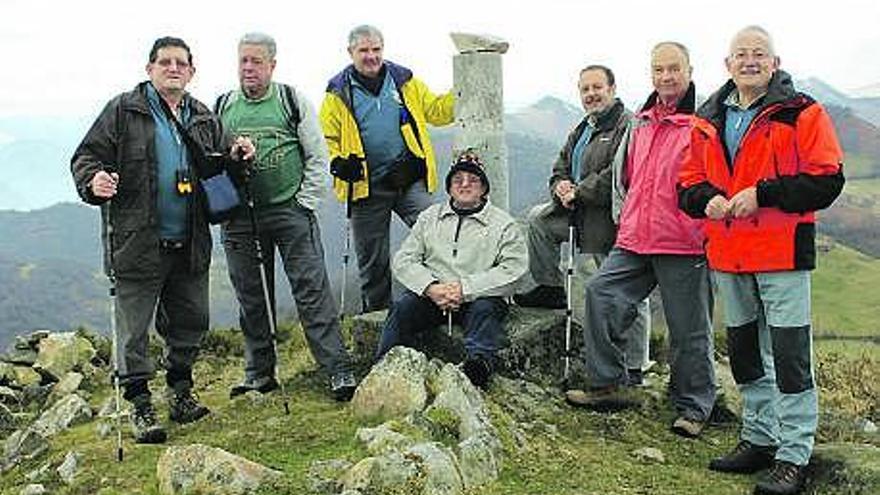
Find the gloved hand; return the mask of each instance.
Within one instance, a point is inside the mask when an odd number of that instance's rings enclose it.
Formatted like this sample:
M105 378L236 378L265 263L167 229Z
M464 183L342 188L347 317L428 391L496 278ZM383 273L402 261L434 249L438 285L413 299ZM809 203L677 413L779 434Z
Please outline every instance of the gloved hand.
M331 174L340 180L351 183L363 180L365 176L363 162L353 154L349 154L348 158L337 157L332 160L330 166L330 170Z

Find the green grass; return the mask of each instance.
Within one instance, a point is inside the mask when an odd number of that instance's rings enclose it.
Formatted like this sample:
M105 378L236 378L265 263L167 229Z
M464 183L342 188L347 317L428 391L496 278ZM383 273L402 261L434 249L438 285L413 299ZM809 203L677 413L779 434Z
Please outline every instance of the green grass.
M228 389L241 378L242 358L205 356L196 367L197 392L213 414L196 424L169 427L169 443L161 446L135 445L125 429L125 461L116 463L115 434L101 440L95 433L95 423L78 426L51 439L52 453L13 469L0 479L0 493L16 494L25 483L24 475L50 461L53 470L70 449L83 453L82 467L71 487L49 479L46 486L55 494L158 494L155 467L166 446L199 443L216 446L286 473L283 482L268 493L308 493L307 471L312 461L342 458L355 462L367 456L365 449L353 438L358 427L371 426L354 418L349 407L329 399L324 380L316 375L300 330L286 328L281 363L292 414L284 415L281 394L270 394L264 402L254 403L245 397L231 402L227 397ZM710 428L700 440L683 441L667 430L674 416L668 403L655 400L645 410L604 416L567 408L554 393L536 407L508 408L513 401L494 390L488 403L495 423L500 428L505 449L503 469L498 481L474 491L471 495L556 493L560 494L618 493L623 494L676 494L692 488L697 493L737 494L746 492L753 482L752 478L716 475L705 470L707 461L735 443L736 428ZM641 447L659 447L666 456L666 464L647 464L634 458L631 451ZM213 348L234 348L235 333L223 331L211 338ZM161 377L152 382L160 416L164 418L168 410L158 391ZM111 391L104 386L95 391L90 402L96 409Z
M813 295L813 323L816 335L869 336L880 336L880 290L880 260L863 254L836 243L830 251L818 254L818 267L813 273L812 285Z

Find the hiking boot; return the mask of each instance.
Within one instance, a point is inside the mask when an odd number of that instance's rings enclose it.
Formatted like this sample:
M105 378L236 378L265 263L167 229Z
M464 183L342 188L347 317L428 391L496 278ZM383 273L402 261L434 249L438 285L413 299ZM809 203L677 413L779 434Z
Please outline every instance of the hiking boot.
M755 494L783 495L788 495L800 493L804 484L804 467L782 460L775 460L772 467L764 477L757 482L754 491Z
M645 399L640 392L633 388L613 385L605 387L588 389L589 390L573 389L565 392L565 398L568 403L573 406L586 408L598 412L614 412L641 407Z
M562 287L540 285L528 292L523 294L514 294L513 299L516 304L523 307L530 307L554 309L565 309L567 305L566 293Z
M741 440L731 452L724 456L712 460L709 465L709 469L714 471L731 473L750 474L769 468L773 464L776 448L771 446L761 446L753 444L746 440Z
M627 369L627 378L626 387L640 387L647 386L644 376L644 372L639 368Z
M700 434L704 426L703 422L693 419L685 417L678 417L673 423L671 427L672 432L680 436L688 438L697 438Z
M137 443L153 444L164 443L167 437L166 432L158 420L156 412L151 401L150 395L147 394L134 397L131 402L134 408L130 420L134 438Z
M279 388L279 383L273 376L265 376L254 379L247 379L241 383L232 387L229 395L231 399L249 392L254 391L264 394L271 392Z
M198 420L211 412L208 408L200 404L194 396L189 388L181 388L174 391L172 395L169 399L169 419L180 424L190 423Z
M492 374L492 368L488 361L482 357L477 356L475 357L466 359L462 366L462 370L474 386L484 390L488 387L488 384Z
M352 373L347 371L332 375L330 379L331 394L336 401L343 402L350 401L357 387L357 382Z

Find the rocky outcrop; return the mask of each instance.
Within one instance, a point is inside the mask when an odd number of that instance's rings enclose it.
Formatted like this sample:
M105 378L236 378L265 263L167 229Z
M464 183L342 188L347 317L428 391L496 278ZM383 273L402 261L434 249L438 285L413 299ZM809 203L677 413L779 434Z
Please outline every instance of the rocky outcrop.
M40 340L38 346L38 355L34 365L35 369L53 378L57 381L70 371L79 371L86 367L96 355L96 351L89 340L72 332L51 334Z
M282 473L270 469L259 464L220 449L200 444L184 446L176 446L168 448L159 459L156 470L160 493L164 495L177 495L206 493L228 495L242 495L255 493L259 490L266 490L268 485L281 477Z
M366 427L358 430L357 437L372 455L356 463L337 479L337 484L346 490L368 493L403 493L441 495L455 495L497 479L500 468L502 446L481 393L455 365L425 358L420 352L405 347L395 347L371 371L358 388L351 406L355 415L366 418L380 418L389 420L376 427ZM387 412L396 411L396 417Z
M48 438L75 425L86 422L92 418L92 411L87 402L76 394L70 394L53 405L50 409L46 410L32 426L35 431Z
M562 380L565 351L565 314L563 310L550 310L526 308L511 306L504 324L507 343L499 353L499 373L509 377L520 378L547 385L557 384ZM372 364L386 314L385 310L352 317L353 358L364 368ZM450 339L445 326L441 325L433 332L424 332L424 352L429 356L456 363L465 358L461 328L456 326ZM576 323L572 325L571 340L571 352L578 356L582 347L582 331ZM571 359L572 374L582 373L582 359Z

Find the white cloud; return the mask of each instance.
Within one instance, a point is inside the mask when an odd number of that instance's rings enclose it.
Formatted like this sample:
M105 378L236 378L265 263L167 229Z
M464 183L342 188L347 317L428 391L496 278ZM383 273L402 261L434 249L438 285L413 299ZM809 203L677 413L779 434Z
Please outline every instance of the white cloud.
M880 64L873 63L873 52L880 43L876 23L880 16L880 5L868 0L837 0L832 8L761 0L740 0L736 4L690 0L597 2L593 0L540 0L523 4L497 0L446 0L437 4L380 0L352 2L290 2L267 0L258 3L222 0L211 2L182 2L178 0L154 0L147 4L102 0L68 2L5 0L0 25L0 56L6 63L0 85L0 115L94 115L108 98L143 79L147 51L154 38L168 34L180 35L192 45L198 70L190 90L203 100L211 101L217 93L235 85L235 42L244 31L263 30L275 36L279 44L277 79L297 84L318 105L327 79L349 61L345 49L347 31L356 24L373 23L386 33L386 57L412 67L433 89L440 91L451 87L453 46L447 34L451 31L485 32L502 36L512 44L504 58L506 102L516 106L549 94L575 101L574 83L578 69L588 63L606 63L618 74L618 91L627 102L642 100L650 88L647 68L650 46L667 38L682 41L691 48L696 83L706 94L726 79L722 61L730 36L741 26L758 23L772 31L784 66L797 78L818 77L841 89L856 88L880 82Z

